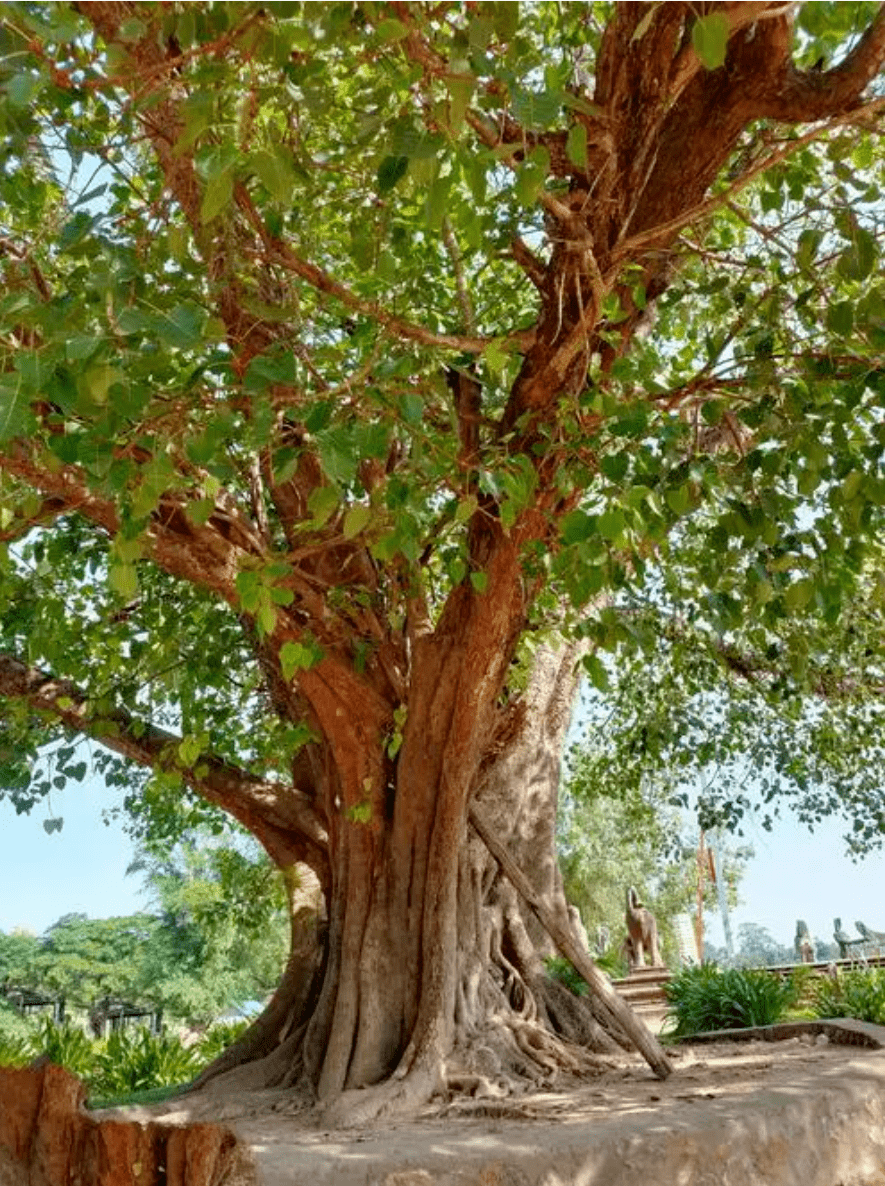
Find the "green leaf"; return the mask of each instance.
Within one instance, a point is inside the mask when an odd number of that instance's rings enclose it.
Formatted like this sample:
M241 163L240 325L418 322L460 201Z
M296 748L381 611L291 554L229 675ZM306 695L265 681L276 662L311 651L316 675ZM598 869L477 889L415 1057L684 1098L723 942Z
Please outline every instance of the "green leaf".
M354 538L364 530L372 518L371 508L366 505L358 504L349 508L344 517L342 530L345 539L349 540Z
M116 563L111 565L108 571L108 582L111 588L126 601L132 600L138 592L138 579L136 565L128 563Z
M289 683L298 670L307 670L314 666L322 657L322 652L313 644L304 644L290 640L284 643L280 650L280 663L284 679Z
M486 572L477 572L475 571L470 573L470 579L472 587L477 593L482 594L486 591L488 583L488 578Z
M382 159L377 172L378 193L383 195L393 189L408 171L409 157L388 155Z
M582 658L582 665L592 684L599 690L603 692L608 692L610 688L610 681L607 668L597 655L593 653L589 653Z
M830 305L827 310L826 317L827 327L835 334L844 338L850 336L854 323L854 307L852 302L846 300Z
M729 20L722 12L714 12L707 16L698 18L692 28L692 44L700 60L708 70L714 70L722 66L725 61L730 30Z
M450 78L445 79L449 96L448 115L450 126L454 132L458 132L462 127L473 96L475 85L475 80L471 78Z
M860 493L864 480L864 475L862 471L855 470L848 474L841 484L841 493L843 498L846 502L850 502Z
M454 521L457 523L463 523L470 520L478 508L478 501L475 495L471 494L460 500L454 514Z
M597 521L596 516L591 516L581 510L576 510L565 515L561 522L561 535L562 541L566 546L580 543L592 537L596 533Z
M586 168L588 161L588 135L586 126L581 123L574 123L570 128L567 136L566 145L567 156L571 162L581 168Z
M803 609L809 604L814 593L814 582L808 578L803 578L790 585L784 593L784 602L789 610L795 611Z
M505 338L495 338L488 344L483 352L483 357L487 367L494 375L499 376L504 373L510 356L505 344Z
M622 535L626 526L624 514L620 508L610 508L601 514L597 520L597 529L600 535L605 539L612 541L618 540Z
M277 145L272 151L265 149L260 150L249 158L250 166L274 200L283 205L291 205L296 187L296 177L293 157L291 151L283 145Z
M272 602L269 598L262 601L257 614L257 620L260 631L265 635L272 635L277 625L277 613Z
M328 485L315 488L308 497L308 508L311 512L312 518L309 524L311 529L319 529L325 525L337 509L340 497L337 489L333 486Z
M201 222L205 225L209 223L231 204L233 193L234 176L232 170L226 170L209 180L205 188L200 213Z
M389 44L403 40L408 34L408 27L400 20L393 18L389 18L380 21L376 28L376 37L379 42L383 44Z
M666 491L666 502L676 515L682 515L687 512L691 504L691 492L689 486L686 484Z

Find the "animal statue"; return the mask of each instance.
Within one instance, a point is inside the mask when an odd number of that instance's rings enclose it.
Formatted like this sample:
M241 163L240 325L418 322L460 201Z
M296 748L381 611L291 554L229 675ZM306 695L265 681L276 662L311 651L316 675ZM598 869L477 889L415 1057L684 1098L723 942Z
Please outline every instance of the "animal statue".
M849 957L853 950L861 946L864 940L853 938L842 928L841 919L837 917L834 920L834 938L839 948L840 958L844 959Z
M657 923L651 911L642 904L635 889L632 885L626 892L626 920L628 935L626 947L631 969L644 967L646 954L650 957L651 966L662 966L658 942Z
M814 944L807 924L804 920L798 919L796 926L796 933L794 942L795 950L800 962L809 964L814 962L815 953Z
M858 932L862 938L867 954L878 954L885 945L885 933L873 930L860 921L856 921L855 925Z

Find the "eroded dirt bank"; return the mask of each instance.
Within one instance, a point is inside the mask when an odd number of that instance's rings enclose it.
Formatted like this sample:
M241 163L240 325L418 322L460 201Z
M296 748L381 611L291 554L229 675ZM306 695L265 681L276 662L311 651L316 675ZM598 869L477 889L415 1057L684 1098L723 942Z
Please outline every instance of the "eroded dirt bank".
M122 1116L95 1118L83 1111L84 1087L73 1075L49 1063L35 1068L0 1068L0 1186L161 1186L252 1186L256 1178L246 1149L230 1130L208 1122L170 1124L153 1119L143 1124Z

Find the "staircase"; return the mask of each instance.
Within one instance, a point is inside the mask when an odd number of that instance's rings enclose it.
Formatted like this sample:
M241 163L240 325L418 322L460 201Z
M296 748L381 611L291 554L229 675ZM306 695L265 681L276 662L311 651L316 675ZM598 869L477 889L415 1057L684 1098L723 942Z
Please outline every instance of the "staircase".
M625 978L613 981L612 986L645 1023L653 1033L659 1033L662 1026L668 1009L664 993L664 985L670 980L672 973L664 966L636 968Z

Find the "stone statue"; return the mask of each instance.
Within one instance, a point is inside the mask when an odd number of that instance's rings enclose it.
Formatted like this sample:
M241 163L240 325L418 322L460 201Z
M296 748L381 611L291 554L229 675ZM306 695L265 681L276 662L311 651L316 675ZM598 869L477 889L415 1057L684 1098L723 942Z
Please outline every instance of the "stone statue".
M626 920L628 936L625 948L632 969L644 967L647 954L652 966L663 966L658 945L657 923L653 915L641 902L635 889L632 885L626 892Z
M853 949L857 948L863 943L862 939L853 938L842 928L841 919L837 917L834 920L834 938L839 948L840 958L844 959L849 957Z
M885 933L876 931L869 928L861 921L856 921L855 925L858 932L862 938L867 954L879 953L885 946Z
M796 933L794 942L795 950L800 962L809 964L814 962L815 954L814 944L807 923L799 918L796 925Z

